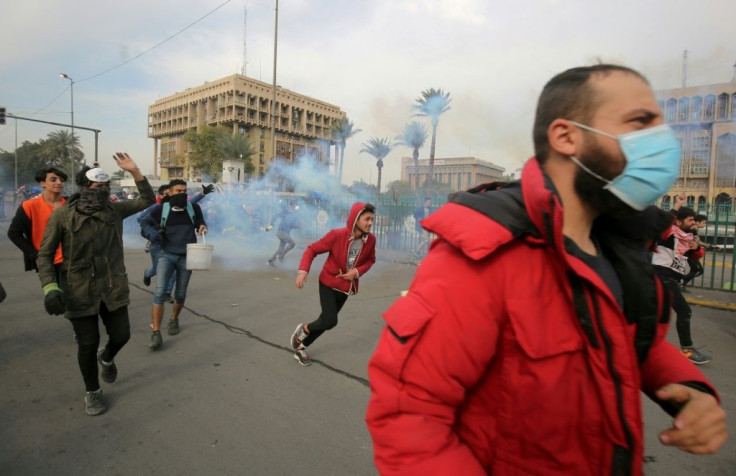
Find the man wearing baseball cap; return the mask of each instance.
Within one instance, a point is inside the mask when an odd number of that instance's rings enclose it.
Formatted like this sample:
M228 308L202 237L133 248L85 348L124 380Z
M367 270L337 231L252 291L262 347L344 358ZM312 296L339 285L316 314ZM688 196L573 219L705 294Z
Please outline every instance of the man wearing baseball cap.
M65 205L56 209L49 219L39 251L37 262L40 280L44 290L46 311L52 315L64 315L71 322L78 339L78 363L86 388L85 404L87 415L103 414L106 408L98 378L98 362L101 367L101 378L108 383L116 382L117 372L114 357L131 337L128 313L129 295L128 280L123 258L122 227L123 219L144 209L155 202L155 196L150 185L133 160L125 153L116 153L113 157L120 168L132 174L140 196L130 201L110 202L110 177L100 168L85 167L75 176L79 191L68 199ZM98 353L100 338L98 323L101 318L109 338L104 348ZM53 259L59 244L64 257L58 276L54 268Z

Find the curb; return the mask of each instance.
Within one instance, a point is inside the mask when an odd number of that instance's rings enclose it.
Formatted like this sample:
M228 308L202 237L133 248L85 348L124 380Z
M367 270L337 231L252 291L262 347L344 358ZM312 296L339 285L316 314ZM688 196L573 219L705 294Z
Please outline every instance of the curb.
M732 311L736 311L736 303L727 303L719 301L715 301L711 300L686 297L686 301L690 304L719 309L727 310Z

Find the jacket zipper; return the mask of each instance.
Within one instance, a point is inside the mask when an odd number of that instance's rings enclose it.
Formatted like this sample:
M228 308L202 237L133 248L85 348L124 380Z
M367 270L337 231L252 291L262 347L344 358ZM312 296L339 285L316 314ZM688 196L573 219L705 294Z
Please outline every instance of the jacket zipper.
M613 354L611 342L609 335L605 331L594 291L591 295L594 306L594 314L604 346L608 368L613 381L616 394L616 398L617 408L621 425L625 435L630 456L633 451L633 438L628 424L625 417L623 395L621 382L621 378L615 368L613 358ZM629 457L629 473L633 461Z
M357 266L358 260L362 251L363 246L362 245L353 263L353 267L357 269ZM346 257L346 261L349 256L350 246L351 248L351 242L354 240L349 239L347 244ZM353 279L350 283L348 294L349 296L353 291L353 287L354 281Z

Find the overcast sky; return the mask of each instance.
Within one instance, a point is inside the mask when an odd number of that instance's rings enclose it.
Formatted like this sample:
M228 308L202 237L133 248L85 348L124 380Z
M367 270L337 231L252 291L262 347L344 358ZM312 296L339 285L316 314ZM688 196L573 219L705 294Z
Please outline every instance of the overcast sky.
M436 157L473 156L496 163L513 173L532 152L530 133L536 99L545 81L566 68L602 61L621 63L644 72L657 90L681 86L682 51L689 50L688 85L731 82L736 54L736 32L734 0L622 0L606 2L583 0L283 0L279 1L278 85L338 105L362 131L347 144L344 184L355 180L376 181L375 159L359 152L361 143L372 137L395 137L412 117L412 106L422 90L432 87L451 92L451 109L440 118ZM0 105L19 116L61 123L70 122L69 81L57 77L63 71L76 81L74 88L75 125L101 129L99 153L103 167L113 172L112 152L129 151L145 173L152 173L153 140L146 137L147 107L157 99L241 71L243 59L243 0L72 1L4 0L0 14ZM271 83L273 66L274 0L247 0L247 75ZM60 127L18 122L18 142L39 140ZM384 184L400 177L400 157L412 155L407 148L397 148L385 159ZM0 150L14 150L16 124L11 120L0 128ZM219 9L170 40L111 72L98 74L132 59L222 5ZM84 152L91 161L94 155L94 135L90 132L80 132ZM428 157L429 145L419 153Z

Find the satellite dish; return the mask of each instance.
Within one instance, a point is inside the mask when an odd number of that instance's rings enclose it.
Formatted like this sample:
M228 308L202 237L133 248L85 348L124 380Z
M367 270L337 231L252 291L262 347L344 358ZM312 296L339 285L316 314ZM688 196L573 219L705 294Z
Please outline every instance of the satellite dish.
M324 209L320 209L318 213L316 218L318 223L321 225L326 225L328 222L328 214Z

